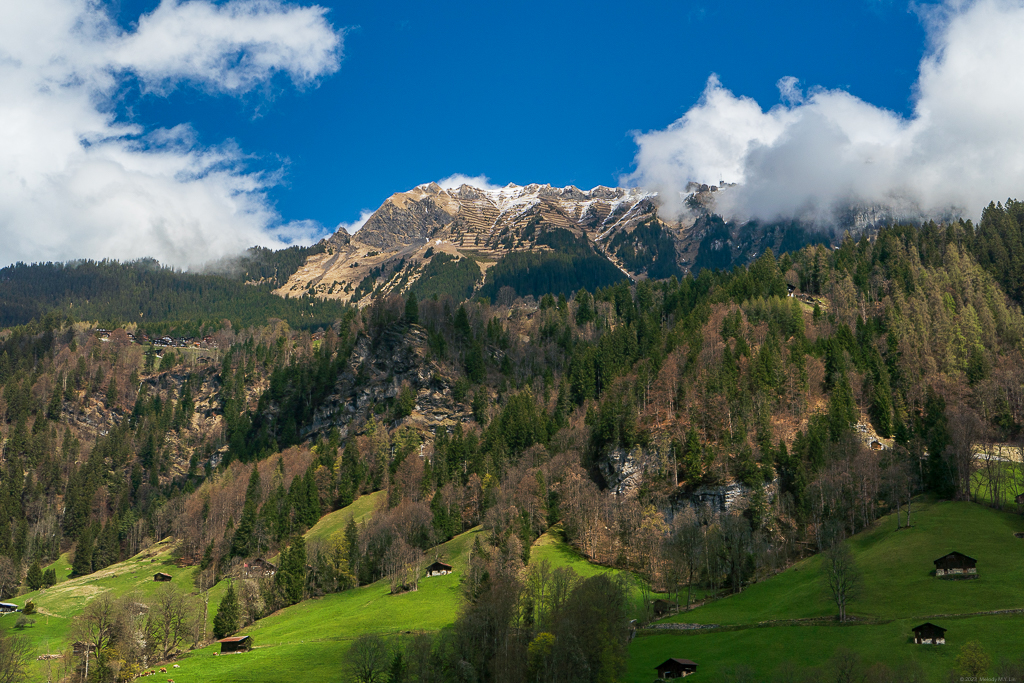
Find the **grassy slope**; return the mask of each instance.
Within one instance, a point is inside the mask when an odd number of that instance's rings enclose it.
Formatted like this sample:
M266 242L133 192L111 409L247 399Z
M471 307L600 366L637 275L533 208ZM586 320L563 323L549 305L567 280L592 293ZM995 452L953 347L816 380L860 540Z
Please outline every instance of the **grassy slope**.
M158 572L165 572L173 576L172 582L188 593L195 592L194 579L195 568L180 569L172 562L173 543L164 540L133 557L88 576L69 578L73 555L67 552L43 569L54 568L59 583L51 588L24 594L11 601L23 606L29 600L34 601L40 612L34 617L36 624L17 633L28 639L34 654L58 653L71 642L71 621L91 599L108 591L118 596L136 591L144 602L165 584L153 581L153 575ZM351 505L326 515L305 536L327 539L336 531L343 530L350 516L361 522L372 514L382 493L378 492L360 497ZM213 619L228 585L228 581L222 581L211 589L207 622L211 632ZM0 628L11 628L17 619L13 614L0 619ZM33 659L32 670L33 675L39 674L41 664Z
M1024 519L973 504L924 501L915 505L912 528L896 532L894 516L884 517L874 528L849 540L863 576L863 589L848 611L859 618L884 621L874 625L816 625L755 627L761 621L835 615L835 610L822 584L818 557L806 559L783 573L740 594L665 620L669 621L740 626L738 630L666 633L639 637L632 644L629 680L650 682L654 666L669 657L685 657L698 662L711 680L727 666L744 663L767 675L786 658L800 665L824 665L840 644L856 651L869 660L896 663L900 658L917 657L933 679L941 678L951 666L960 645L969 639L978 639L994 655L1010 655L1019 652L1019 630L1024 624L1023 615L928 618L937 615L1024 608L1024 540L1014 538L1013 532L1024 530ZM934 578L932 560L954 549L978 558L979 579L966 581L946 581ZM946 647L927 648L910 643L910 628L928 619L948 628Z
M372 515L378 503L384 499L386 492L379 491L374 493L361 496L349 506L330 513L321 518L316 525L305 534L307 541L315 539L325 541L329 540L334 534L343 532L350 519L355 519L356 523L361 523Z
M58 584L50 588L24 594L11 601L22 606L31 599L38 608L35 625L20 632L28 641L34 654L61 652L71 641L71 623L74 616L78 615L89 601L106 592L121 595L136 593L143 603L165 584L153 581L153 574L164 571L172 576L172 583L186 592L194 592L194 568L180 569L172 562L173 543L166 539L129 559L87 576L68 578L71 567L66 555L51 565L57 570ZM226 582L222 582L210 590L208 624L212 629L212 621L226 588ZM0 627L10 628L15 622L14 615L9 615L0 621ZM33 658L30 675L39 675L41 665Z
M219 646L212 646L196 651L180 662L174 676L176 683L199 683L228 681L265 682L295 680L310 682L339 680L344 664L344 657L353 639L364 633L399 635L407 632L436 631L453 622L462 603L461 576L468 566L469 552L475 539L484 532L477 528L456 537L436 550L456 568L452 575L420 580L419 591L390 596L387 581L381 581L349 591L303 602L270 615L240 633L252 635L256 648L245 655L218 656Z

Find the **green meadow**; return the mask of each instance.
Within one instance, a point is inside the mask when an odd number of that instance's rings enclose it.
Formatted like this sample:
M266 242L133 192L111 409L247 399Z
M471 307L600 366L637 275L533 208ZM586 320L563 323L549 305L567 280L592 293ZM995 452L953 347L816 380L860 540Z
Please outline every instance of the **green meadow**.
M181 666L173 672L176 683L205 683L239 681L259 683L291 680L314 681L337 681L343 677L345 655L354 639L363 634L370 633L386 636L401 637L415 633L436 631L454 622L462 603L461 576L468 567L470 553L474 540L486 532L477 527L436 548L436 552L454 566L454 574L420 579L418 591L391 596L386 580L351 590L300 603L268 616L239 633L252 636L255 647L250 653L219 655L219 645L212 645L189 654L177 663Z
M348 506L332 512L322 517L305 535L307 542L311 540L328 541L336 534L343 532L350 519L354 519L357 524L365 521L371 517L375 510L377 505L386 498L386 491L379 491L374 493L361 496Z
M62 652L72 640L72 619L81 612L89 601L106 592L119 596L135 593L143 603L166 583L154 581L154 573L163 572L172 575L172 582L188 594L196 591L194 580L196 567L180 568L175 564L174 543L169 538L150 547L133 557L89 575L70 578L72 561L70 553L66 553L43 569L54 568L58 582L55 586L21 595L10 601L22 606L31 599L39 611L31 617L36 623L16 632L28 640L34 655ZM360 522L371 516L382 494L380 492L360 497L351 505L326 515L306 534L307 538L329 539L337 530L343 530L351 517ZM227 589L228 581L221 581L209 591L207 625L211 633L214 616ZM18 617L12 614L0 618L0 628L12 628ZM33 658L30 673L33 678L42 676L42 664Z
M799 666L824 666L841 645L860 654L865 660L895 664L909 657L918 659L932 681L942 679L952 667L957 651L968 640L978 640L995 659L1024 654L1024 614L967 616L980 612L1024 609L1024 541L1013 534L1024 530L1024 518L975 504L915 500L911 528L896 529L895 515L884 516L869 530L848 540L862 577L862 588L847 610L854 620L844 625L830 620L837 612L822 581L819 556L807 558L767 581L747 587L743 592L668 618L664 622L715 624L724 628L698 631L645 632L632 643L629 680L650 682L655 674L653 667L671 656L696 660L700 676L713 680L731 666L743 664L766 676L787 660ZM978 560L978 579L946 580L935 578L933 560L955 549ZM914 646L911 629L926 620L948 629L946 646ZM816 618L811 624L792 622Z

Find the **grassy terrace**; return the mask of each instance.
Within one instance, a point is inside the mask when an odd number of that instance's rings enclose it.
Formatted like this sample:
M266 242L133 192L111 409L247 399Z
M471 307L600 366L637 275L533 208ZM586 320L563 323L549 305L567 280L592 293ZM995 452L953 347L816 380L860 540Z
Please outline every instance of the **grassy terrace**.
M664 621L722 625L722 630L649 632L633 642L628 680L647 683L655 676L653 667L669 657L683 657L699 662L699 673L714 681L730 666L745 664L764 676L770 674L785 660L801 666L824 666L840 645L855 651L867 660L895 664L906 658L917 658L932 680L941 680L952 666L958 650L967 640L976 639L994 656L1018 656L1021 651L1020 629L1024 626L1023 614L968 616L978 612L1024 608L1024 540L1013 537L1014 532L1024 531L1024 519L975 504L925 501L915 502L911 529L895 530L895 516L884 517L871 529L848 540L863 578L863 590L848 608L855 622L843 625L827 620L837 612L821 580L819 557L807 558L770 580L749 587L741 593L669 618ZM955 549L978 559L978 579L948 582L933 576L933 560ZM946 646L915 646L911 640L911 627L930 620L948 629ZM817 618L822 621L796 625L790 620Z

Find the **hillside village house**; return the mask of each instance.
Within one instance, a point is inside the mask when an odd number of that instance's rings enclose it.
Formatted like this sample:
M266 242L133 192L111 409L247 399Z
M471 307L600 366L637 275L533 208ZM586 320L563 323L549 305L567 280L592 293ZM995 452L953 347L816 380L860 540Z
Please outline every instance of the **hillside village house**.
M426 568L426 577L446 575L452 573L453 569L451 565L438 561L436 561Z
M671 658L656 667L659 679L670 679L684 677L696 672L698 664L690 660L679 658Z
M945 644L944 633L948 630L930 623L925 623L913 628L915 644Z
M935 570L936 577L969 577L973 578L977 576L976 564L977 560L958 552L954 551L944 556L934 560Z
M246 635L242 636L234 636L221 639L217 641L221 646L221 654L236 652L246 652L250 650L252 646L252 640L250 636Z
M0 602L0 614L8 613L18 611L19 608L18 605L12 603Z

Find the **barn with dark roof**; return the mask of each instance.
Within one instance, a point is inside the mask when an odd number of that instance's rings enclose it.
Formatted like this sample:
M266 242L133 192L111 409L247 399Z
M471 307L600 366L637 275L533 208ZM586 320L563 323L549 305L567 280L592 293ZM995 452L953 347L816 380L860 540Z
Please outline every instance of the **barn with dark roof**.
M976 559L965 555L959 552L954 551L944 556L934 560L935 570L936 577L945 577L972 578L977 576Z
M691 660L679 658L671 658L656 667L659 679L670 679L684 677L696 672L698 665Z
M928 622L913 628L915 644L945 644L944 634L948 630Z
M249 651L252 646L252 640L250 636L245 635L243 636L234 636L221 639L217 641L221 646L221 654L234 652Z

